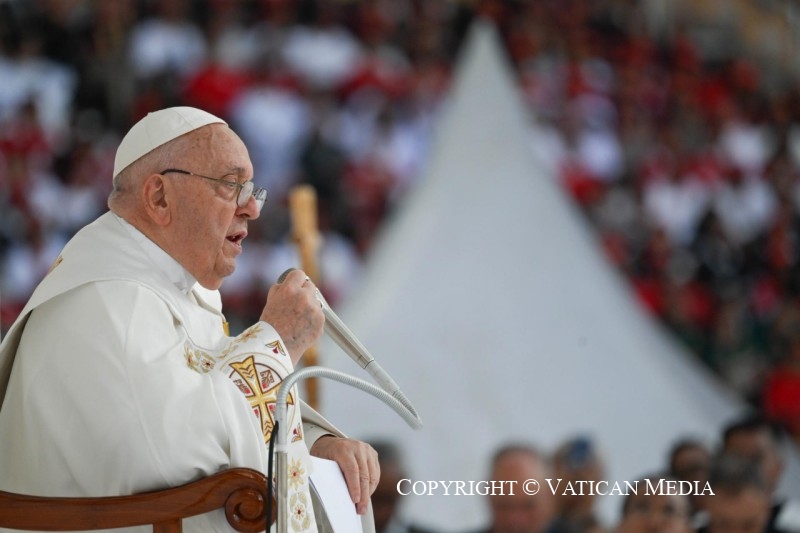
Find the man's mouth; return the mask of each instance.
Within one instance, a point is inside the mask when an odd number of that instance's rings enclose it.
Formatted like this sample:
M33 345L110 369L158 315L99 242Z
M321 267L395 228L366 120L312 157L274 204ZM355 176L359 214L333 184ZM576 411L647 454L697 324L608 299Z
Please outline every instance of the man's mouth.
M226 236L226 239L230 242L237 245L241 245L241 242L245 239L247 235L246 231L242 230L242 231L235 232L231 234Z

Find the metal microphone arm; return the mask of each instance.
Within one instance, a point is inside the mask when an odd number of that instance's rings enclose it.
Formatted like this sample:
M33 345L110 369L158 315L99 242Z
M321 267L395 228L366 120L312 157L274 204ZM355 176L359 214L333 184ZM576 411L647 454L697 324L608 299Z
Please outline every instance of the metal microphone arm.
M390 394L418 419L420 419L414 407L401 390L397 384L379 364L364 346L331 308L322 293L317 288L315 296L319 302L325 318L324 331L349 357L372 376L382 389ZM292 267L286 270L279 276L277 283L282 283L291 271L296 269Z
M290 389L298 381L307 377L325 377L352 386L368 393L380 400L390 407L404 419L411 428L416 429L422 428L422 421L412 406L401 401L375 385L341 372L323 367L315 366L301 369L290 374L285 378L278 389L275 415L278 431L275 449L277 461L277 500L278 504L277 527L277 533L288 533L288 515L286 503L287 494L287 471L288 437L290 430L286 423L287 415L287 400Z
M346 325L330 307L321 292L317 291L316 296L321 305L325 319L324 331L334 342L360 366L368 372L383 390L400 402L412 415L420 419L414 407L401 390L399 386L380 365Z

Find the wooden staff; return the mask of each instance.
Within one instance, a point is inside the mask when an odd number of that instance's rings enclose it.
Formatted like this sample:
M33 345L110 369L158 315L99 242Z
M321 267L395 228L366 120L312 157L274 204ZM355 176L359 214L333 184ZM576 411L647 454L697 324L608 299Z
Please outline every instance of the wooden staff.
M299 185L292 188L289 195L289 204L292 223L292 234L299 253L302 269L315 285L319 286L319 271L317 257L320 241L317 218L317 200L316 193L313 187L309 185ZM309 405L314 409L318 409L319 400L317 378L311 377L306 380L306 398ZM313 366L317 364L318 358L316 345L312 345L303 355L304 366Z

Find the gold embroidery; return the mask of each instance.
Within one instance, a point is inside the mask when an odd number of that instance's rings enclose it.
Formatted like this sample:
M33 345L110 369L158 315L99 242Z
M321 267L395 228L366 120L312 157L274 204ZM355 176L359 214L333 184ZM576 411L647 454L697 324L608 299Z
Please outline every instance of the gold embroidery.
M288 481L290 488L297 489L301 487L304 481L305 475L306 474L299 459L294 459L289 466L287 476Z
M239 387L245 395L255 413L260 419L265 442L269 442L274 423L274 412L278 389L282 381L278 372L264 364L256 364L254 356L250 355L244 361L228 363L233 372L230 377ZM287 406L295 403L293 395L290 391L287 400ZM233 374L238 374L242 379L236 379ZM256 367L263 367L260 371Z
M276 341L266 344L266 347L270 349L273 353L278 354L285 356L286 354L285 350L282 344L278 339Z
M257 323L247 329L241 334L234 339L232 341L220 354L220 359L224 359L229 355L241 344L256 338L257 336L264 329L261 325Z
M187 341L184 346L184 354L188 366L199 373L206 373L213 369L215 365L214 358L206 352L192 348Z
M297 492L291 495L290 500L291 522L293 531L302 531L308 529L310 526L310 519L308 510L309 504L305 494L301 492Z
M222 323L223 332L225 336L230 336L230 329L229 324L228 322L223 320Z
M293 443L302 440L303 438L302 424L297 424L292 433L292 438L291 442Z
M238 342L246 342L252 340L257 337L258 334L262 332L263 328L259 322L250 327L246 330L237 338Z

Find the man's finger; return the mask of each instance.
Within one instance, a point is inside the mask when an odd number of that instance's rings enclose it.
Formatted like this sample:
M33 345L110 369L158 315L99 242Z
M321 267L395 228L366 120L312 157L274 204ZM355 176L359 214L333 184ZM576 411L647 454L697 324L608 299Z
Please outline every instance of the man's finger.
M368 451L369 460L368 460L370 480L370 487L369 494L372 495L376 489L378 485L380 478L380 466L377 454L371 447Z
M353 503L358 504L361 498L361 488L359 476L359 471L357 462L354 456L349 454L336 460L343 474Z
M371 492L370 487L370 474L368 460L365 451L359 448L355 450L358 467L358 471L360 486L360 499L356 506L357 514L365 514L366 512Z

